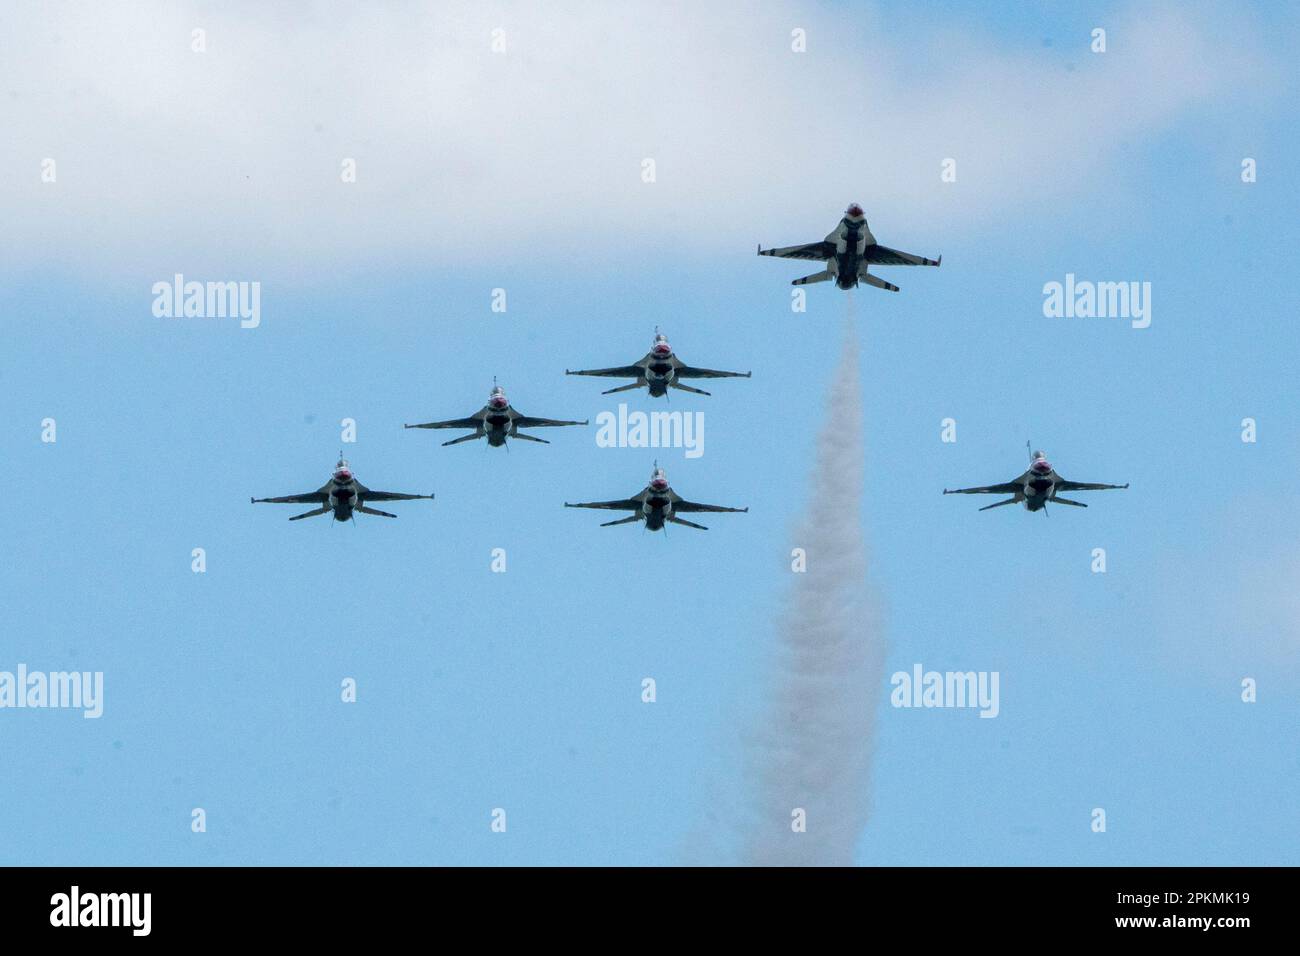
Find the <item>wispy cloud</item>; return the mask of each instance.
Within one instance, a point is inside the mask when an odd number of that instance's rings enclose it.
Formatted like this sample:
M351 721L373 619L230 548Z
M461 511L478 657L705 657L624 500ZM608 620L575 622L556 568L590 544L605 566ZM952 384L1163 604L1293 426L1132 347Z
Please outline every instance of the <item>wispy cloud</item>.
M1105 55L1047 49L1006 49L988 36L954 28L929 48L924 65L890 32L887 11L866 11L847 32L841 16L820 7L641 6L417 5L378 8L326 3L308 8L147 4L7 5L0 15L0 95L7 141L0 192L6 211L6 262L57 261L73 268L157 270L161 259L195 269L272 263L315 272L429 260L458 266L521 250L531 259L632 255L659 241L702 252L748 247L759 238L800 241L817 209L833 214L849 199L861 199L900 242L983 228L1017 202L1074 193L1131 138L1243 93L1262 95L1268 68L1248 26L1226 31L1215 13L1165 8L1116 15ZM939 182L940 162L950 156L959 162L956 187ZM790 32L807 29L808 52L792 53ZM57 162L57 185L40 182L40 162ZM339 178L345 157L357 161L356 183ZM191 51L192 30L206 30L206 53ZM642 182L647 157L657 164L654 184ZM506 51L492 52L495 29Z

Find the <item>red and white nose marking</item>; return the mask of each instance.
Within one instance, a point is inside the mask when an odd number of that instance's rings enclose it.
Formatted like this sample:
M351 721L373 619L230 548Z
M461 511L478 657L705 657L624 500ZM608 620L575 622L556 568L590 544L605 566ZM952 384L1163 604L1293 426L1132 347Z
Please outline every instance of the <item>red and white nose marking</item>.
M1036 459L1031 466L1032 470L1039 474L1048 474L1052 469L1051 463L1044 459Z
M335 472L334 478L339 481L346 482L352 480L352 475L350 471L346 469L340 469Z
M661 340L654 344L652 350L655 355L659 357L667 357L672 354L672 349L670 345L667 341Z
M854 203L846 209L846 215L852 218L862 218L864 214L863 210L858 204Z
M504 394L498 394L491 397L489 404L493 407L499 409L503 409L507 407L508 401Z
M668 482L666 478L660 477L656 477L651 480L651 486L654 491L662 491L668 489Z

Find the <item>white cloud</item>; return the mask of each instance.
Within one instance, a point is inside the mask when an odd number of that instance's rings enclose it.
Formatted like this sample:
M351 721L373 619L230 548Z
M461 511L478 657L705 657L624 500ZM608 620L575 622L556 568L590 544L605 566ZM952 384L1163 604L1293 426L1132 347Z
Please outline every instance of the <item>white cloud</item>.
M1177 9L1120 18L1108 25L1110 53L1091 55L1082 36L1076 49L1006 50L987 36L946 28L918 70L915 51L891 35L887 9L854 18L817 7L614 5L318 5L308 11L259 5L99 4L7 6L0 16L0 98L6 142L0 187L6 222L5 260L19 266L47 259L89 271L260 268L267 262L334 273L352 264L594 258L606 242L617 259L672 241L699 252L748 251L756 240L792 242L819 239L848 200L864 201L882 239L938 252L941 238L989 227L1018 203L1078 194L1123 145L1266 82L1250 28ZM948 156L958 159L958 186L939 183L939 163ZM58 161L58 184L39 182L39 163L47 156ZM808 29L809 53L790 52L792 27ZM343 157L358 160L358 183L339 182ZM207 30L207 53L190 52L191 29ZM655 158L658 182L641 183L640 161ZM491 52L491 30L504 28L507 53Z

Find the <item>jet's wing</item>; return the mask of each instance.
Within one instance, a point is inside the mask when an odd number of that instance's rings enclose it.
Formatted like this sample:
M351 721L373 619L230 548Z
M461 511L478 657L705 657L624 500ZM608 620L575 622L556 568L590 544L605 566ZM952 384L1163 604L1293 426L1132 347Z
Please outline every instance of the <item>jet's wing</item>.
M571 503L565 502L565 507L613 510L639 510L642 506L642 501L640 497L626 499L600 502L578 503Z
M835 244L827 241L763 250L760 245L758 255L790 259L825 261L835 256Z
M752 372L744 372L722 371L702 368L698 368L681 365L676 369L677 377L682 378L711 378L734 377L751 377Z
M459 419L411 425L404 425L405 428L417 428L436 429L449 428L460 429L465 428L478 429L487 415L488 409L486 406L473 416Z
M954 490L944 489L943 494L1014 494L1023 493L1025 487L1021 481Z
M643 374L644 368L639 365L630 365L626 366L587 370L566 370L565 375L576 375L606 377L638 378Z
M892 265L914 265L939 266L942 257L936 260L893 249L878 244L874 244L867 247L863 257L866 262L871 264Z
M262 499L250 499L254 503L291 503L300 504L313 503L320 504L326 499L330 486L329 482L315 492Z
M555 426L587 425L589 421L579 421L557 420L542 418L535 418L517 414L512 417L516 427L529 428Z
M358 498L366 502L410 500L425 499L433 500L434 495L428 495L397 493L381 491L375 491L358 484L357 488Z
M748 508L737 508L691 502L680 498L673 505L674 513L722 512L729 512L742 513L747 512Z
M1058 479L1055 486L1057 491L1097 490L1122 489L1126 489L1130 486L1126 483L1122 485L1099 483L1093 483L1075 482L1062 479Z

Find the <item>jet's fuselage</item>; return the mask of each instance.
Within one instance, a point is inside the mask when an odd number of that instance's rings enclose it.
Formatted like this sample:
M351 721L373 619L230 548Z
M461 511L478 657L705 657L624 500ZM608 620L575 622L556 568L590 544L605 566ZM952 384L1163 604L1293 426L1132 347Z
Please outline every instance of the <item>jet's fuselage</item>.
M1027 510L1034 512L1043 509L1047 502L1051 500L1055 493L1055 475L1051 473L1041 476L1036 475L1027 479L1024 486L1024 504Z
M845 216L837 230L835 263L836 281L839 288L846 291L857 286L863 256L867 243L867 225L865 219L855 219Z
M504 413L491 413L484 418L484 427L489 446L502 447L512 432L510 416Z
M339 521L346 521L351 519L354 507L358 504L355 483L350 481L341 483L335 480L331 489L328 502L333 512L333 519Z
M643 503L642 510L645 520L647 529L653 531L663 529L667 518L672 514L672 502L665 492L658 492L652 491Z
M667 390L676 377L676 372L671 362L652 362L646 369L646 377L649 394L653 397L662 397L667 394Z

